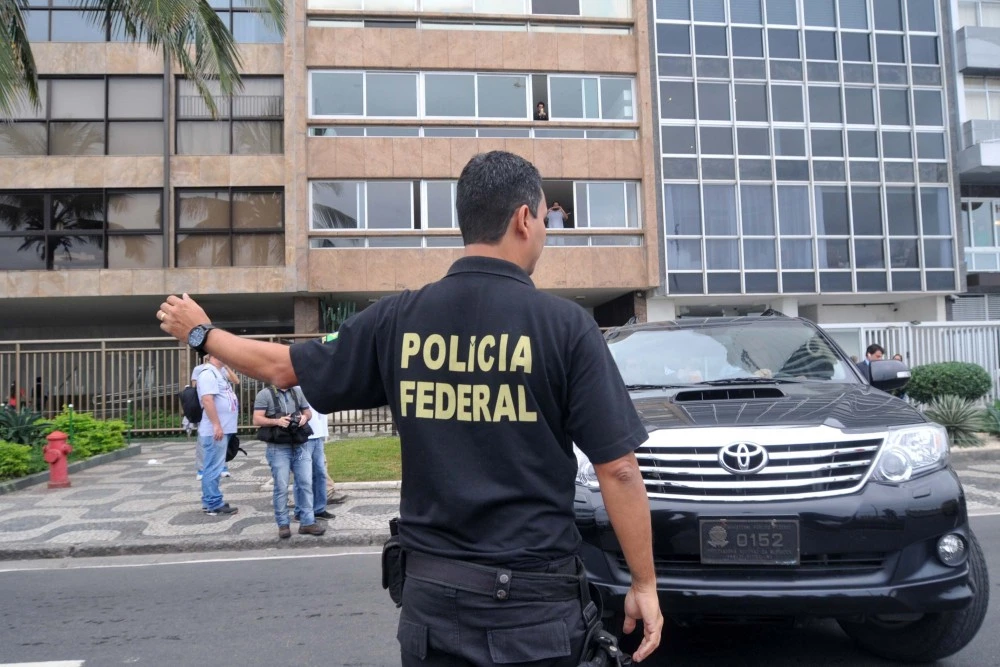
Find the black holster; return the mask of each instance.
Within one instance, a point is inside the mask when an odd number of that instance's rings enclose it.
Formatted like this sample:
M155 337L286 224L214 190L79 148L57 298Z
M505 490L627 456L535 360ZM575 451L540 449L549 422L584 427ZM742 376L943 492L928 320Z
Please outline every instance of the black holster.
M603 628L601 609L595 602L590 593L591 588L581 563L581 600L587 631L583 653L579 667L630 667L633 663L630 657L619 650L617 638Z
M405 556L398 537L398 518L394 518L389 521L390 531L390 536L383 546L382 559L382 585L384 589L388 590L390 597L397 607L401 607L402 599L402 593L405 576Z

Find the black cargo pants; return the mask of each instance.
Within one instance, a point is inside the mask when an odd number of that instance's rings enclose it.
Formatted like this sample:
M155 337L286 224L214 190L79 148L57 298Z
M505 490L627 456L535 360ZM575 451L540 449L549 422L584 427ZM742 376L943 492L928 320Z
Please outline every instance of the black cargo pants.
M458 571L447 566L455 561L436 561L425 556L415 563L413 553L408 553L398 633L403 667L477 667L495 665L522 665L534 667L579 667L587 631L582 610L579 585L571 575L538 577L534 573L514 572L500 568ZM575 571L576 560L572 559L548 568L553 572Z

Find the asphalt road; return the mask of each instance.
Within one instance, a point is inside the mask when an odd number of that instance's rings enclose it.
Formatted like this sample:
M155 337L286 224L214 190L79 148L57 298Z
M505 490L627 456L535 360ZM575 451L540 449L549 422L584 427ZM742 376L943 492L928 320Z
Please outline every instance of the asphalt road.
M391 666L399 664L395 630L397 611L380 586L379 559L375 550L327 549L276 556L263 552L201 555L24 561L0 564L0 665L22 662L70 661L68 665L211 665L219 667L261 665ZM672 630L649 666L871 667L895 664L874 659L856 649L833 622L819 622L800 629L757 627ZM938 667L1000 667L1000 516L974 517L973 525L988 557L994 600L984 626L973 643L954 657L937 663Z

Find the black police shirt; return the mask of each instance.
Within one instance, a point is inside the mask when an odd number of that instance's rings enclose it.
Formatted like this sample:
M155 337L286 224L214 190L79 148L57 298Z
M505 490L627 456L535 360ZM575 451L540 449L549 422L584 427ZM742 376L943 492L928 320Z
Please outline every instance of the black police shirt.
M536 567L577 552L581 540L572 516L577 466L572 449L573 442L595 463L610 462L633 451L648 438L594 318L573 302L536 290L528 274L512 263L492 258L464 257L453 264L446 277L419 290L385 298L344 323L336 335L290 347L293 366L309 404L324 412L390 405L402 442L402 482L399 535L404 547L436 555L516 568Z

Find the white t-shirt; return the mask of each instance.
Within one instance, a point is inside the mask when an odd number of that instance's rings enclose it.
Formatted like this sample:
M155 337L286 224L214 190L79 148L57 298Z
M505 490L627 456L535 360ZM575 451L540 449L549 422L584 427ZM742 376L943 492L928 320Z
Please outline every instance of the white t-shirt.
M312 430L312 434L311 439L320 438L324 443L328 438L329 429L328 426L328 415L324 414L310 406L312 416L308 423Z
M222 370L210 365L199 374L197 381L197 390L200 401L204 407L203 396L208 395L213 395L216 410L220 425L224 434L233 434L237 432L238 419L238 399L230 384L223 374ZM206 413L198 425L198 436L213 436L213 424Z

